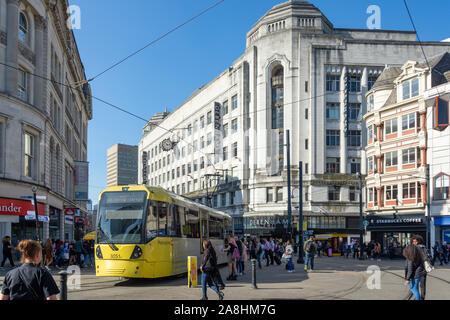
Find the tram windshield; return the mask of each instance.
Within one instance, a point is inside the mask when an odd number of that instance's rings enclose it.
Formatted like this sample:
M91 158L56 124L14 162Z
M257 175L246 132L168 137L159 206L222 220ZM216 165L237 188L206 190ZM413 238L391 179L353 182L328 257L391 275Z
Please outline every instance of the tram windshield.
M144 211L146 204L147 193L144 191L130 191L128 192L104 192L99 205L98 222L97 243L106 244L124 244L143 243L143 227Z

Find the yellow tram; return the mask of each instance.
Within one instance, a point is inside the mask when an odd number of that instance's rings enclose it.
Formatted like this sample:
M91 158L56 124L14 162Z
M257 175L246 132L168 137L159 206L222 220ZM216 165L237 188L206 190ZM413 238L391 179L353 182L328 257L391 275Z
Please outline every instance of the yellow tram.
M203 239L209 239L215 247L219 264L226 262L226 255L223 251L225 234L231 229L232 219L229 215L170 192L158 187L149 187L141 185L107 187L100 195L97 219L95 254L96 264L96 277L153 278L165 277L180 274L187 272L187 256L196 256L201 262L201 255L203 251L201 244Z

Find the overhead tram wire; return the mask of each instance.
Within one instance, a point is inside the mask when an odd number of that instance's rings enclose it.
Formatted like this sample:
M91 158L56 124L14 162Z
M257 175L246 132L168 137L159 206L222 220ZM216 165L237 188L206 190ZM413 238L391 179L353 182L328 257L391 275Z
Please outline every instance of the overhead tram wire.
M103 103L104 104L138 119L148 123L148 120L125 109L107 101L103 99L96 97L89 93L86 94L93 99ZM71 85L56 81L53 80L40 75L38 75L28 71L24 72L28 74L56 84L58 84L71 89L80 93L84 94L83 90L79 88L70 86ZM307 101L326 96L330 93L327 92L323 94L305 98L290 102L284 103L283 102L283 106L285 106L300 102ZM253 114L273 109L269 107L267 108L258 109L251 112L241 114L234 117L235 119ZM17 67L11 66L0 61L0 65L17 70L22 70ZM158 124L153 124L156 126L168 132L173 133L173 129L168 129L163 127ZM212 166L217 171L214 165L209 159L208 155L203 152L199 150L197 150L201 153L206 156L207 159ZM194 145L181 138L182 142L183 141L188 145L192 146ZM393 77L384 80L396 79L398 77ZM231 87L225 91L226 92L230 91ZM249 151L254 149L253 148L249 148ZM345 90L341 90L338 92L342 92Z
M211 6L202 11L169 31L147 44L143 47L130 54L124 58L114 64L103 71L94 76L88 80L87 81L87 82L91 82L105 73L111 70L124 62L152 45L166 37L177 30L188 24L219 5L226 0L220 0Z

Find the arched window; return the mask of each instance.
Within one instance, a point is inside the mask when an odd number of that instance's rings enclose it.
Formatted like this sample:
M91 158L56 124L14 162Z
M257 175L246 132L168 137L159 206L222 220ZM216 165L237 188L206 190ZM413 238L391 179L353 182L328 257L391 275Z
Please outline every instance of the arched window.
M284 76L283 67L279 66L273 69L271 81L272 107L272 129L282 129L284 126L284 117L283 119L284 111Z
M19 17L19 38L22 42L27 43L28 43L28 23L24 13L20 12Z
M450 177L449 175L442 173L441 173L434 177L434 200L443 200L450 199L449 195Z

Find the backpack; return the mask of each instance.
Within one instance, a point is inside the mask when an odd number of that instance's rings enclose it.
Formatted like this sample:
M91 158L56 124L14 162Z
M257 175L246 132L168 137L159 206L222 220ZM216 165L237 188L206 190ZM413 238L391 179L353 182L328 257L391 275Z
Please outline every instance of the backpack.
M306 246L306 252L311 253L312 253L313 249L314 243L313 241L308 241L307 245Z
M433 264L433 260L431 255L425 246L421 245L419 247L421 248L425 258L424 261L424 262L425 271L428 273L432 272L434 269Z
M261 255L262 251L262 246L260 245L258 246L257 255Z

